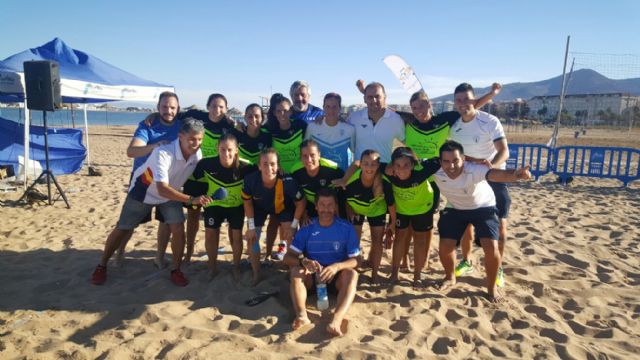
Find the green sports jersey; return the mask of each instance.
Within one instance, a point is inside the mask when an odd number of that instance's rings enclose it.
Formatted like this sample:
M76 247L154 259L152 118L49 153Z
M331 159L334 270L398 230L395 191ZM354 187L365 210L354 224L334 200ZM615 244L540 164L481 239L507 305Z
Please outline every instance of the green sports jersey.
M321 188L333 188L332 180L339 179L344 176L344 172L333 161L322 158L319 161L320 168L317 175L313 178L309 176L301 161L297 162L292 168L291 174L298 184L298 186L302 189L309 204L314 204L317 191ZM313 206L309 205L308 209L313 208Z
M414 168L409 178L405 180L401 180L395 176L384 176L391 184L397 213L404 215L414 215L423 214L431 210L434 204L434 195L433 190L429 182L429 177L434 174L439 170L440 166L438 159L431 159L427 160L421 160Z
M430 118L432 119L425 123L417 121L415 118L406 125L405 130L405 144L413 150L420 159L429 159L439 157L439 150L442 145L448 139L450 126L457 121L460 116L458 112L445 112Z
M384 181L383 186L385 187L384 196L374 197L373 190L371 187L365 187L361 180L361 169L358 169L349 179L346 186L345 195L346 201L356 214L371 217L381 216L386 214L388 205L393 205L393 195L391 191L391 186L388 181ZM385 168L382 164L379 168Z
M264 148L272 147L272 139L270 134L265 129L261 129L256 138L254 138L248 135L246 131L241 131L236 129L232 132L236 137L238 141L238 151L240 158L245 160L252 164L257 165L259 160L260 153Z
M192 175L187 181L185 188L193 189L200 188L200 194L204 193L210 196L217 190L222 187L226 188L228 194L226 198L221 200L215 200L204 207L217 206L228 208L242 206L243 202L241 195L243 184L243 180L246 174L256 171L257 167L241 159L238 169L226 168L221 164L218 156L214 157L204 158L199 161ZM190 195L199 195L197 192Z
M234 126L230 122L228 118L224 117L217 122L214 122L209 119L207 112L195 109L192 109L178 115L178 119L182 119L190 117L194 118L203 122L205 130L201 146L202 157L204 158L213 157L218 155L218 143L220 138L225 134L234 130Z
M303 142L307 124L301 120L292 120L289 128L285 130L278 128L269 130L272 137L272 146L277 150L281 168L287 173L291 173L294 166L300 159L300 146Z

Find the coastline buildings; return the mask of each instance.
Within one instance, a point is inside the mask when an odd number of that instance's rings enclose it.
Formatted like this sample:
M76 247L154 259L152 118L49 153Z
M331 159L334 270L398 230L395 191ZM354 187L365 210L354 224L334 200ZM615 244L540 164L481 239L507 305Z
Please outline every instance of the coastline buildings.
M563 108L569 114L576 117L581 117L591 123L601 122L606 117L611 117L611 113L618 116L625 114L627 109L631 109L640 106L640 96L627 93L610 93L606 94L590 94L566 95L563 104ZM557 114L559 107L560 97L556 95L554 96L536 96L527 101L529 109L529 117L536 118L543 118L553 117Z

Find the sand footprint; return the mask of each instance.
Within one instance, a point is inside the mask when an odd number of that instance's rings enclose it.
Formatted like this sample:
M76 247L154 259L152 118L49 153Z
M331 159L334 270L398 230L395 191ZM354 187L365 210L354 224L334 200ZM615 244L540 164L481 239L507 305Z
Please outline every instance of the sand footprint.
M458 344L456 339L452 339L448 337L439 337L434 343L432 346L432 351L436 354L441 355L445 355L449 354L450 350L450 348L455 348L459 345Z
M526 311L535 315L540 319L546 322L555 322L555 319L554 319L547 314L547 309L543 307L534 305L528 305L523 309Z

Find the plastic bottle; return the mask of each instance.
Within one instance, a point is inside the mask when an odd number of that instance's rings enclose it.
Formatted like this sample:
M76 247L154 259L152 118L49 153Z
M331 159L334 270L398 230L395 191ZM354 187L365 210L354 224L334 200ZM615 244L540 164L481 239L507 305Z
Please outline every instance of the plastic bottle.
M316 282L317 304L317 309L321 311L323 311L329 308L329 304L327 290L326 283L320 281L318 272L317 274L316 272Z

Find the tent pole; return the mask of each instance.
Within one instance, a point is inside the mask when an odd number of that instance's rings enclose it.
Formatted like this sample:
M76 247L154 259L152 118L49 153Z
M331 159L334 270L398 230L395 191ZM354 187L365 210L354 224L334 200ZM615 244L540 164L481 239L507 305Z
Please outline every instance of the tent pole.
M29 158L30 150L30 112L27 106L27 100L25 95L24 106L24 153L23 174L24 178L23 185L25 192L27 188L27 172L30 156Z
M87 110L87 105L85 102L83 105L84 118L85 132L85 139L87 151L87 164L89 168L91 166L90 157L89 135L88 127Z

